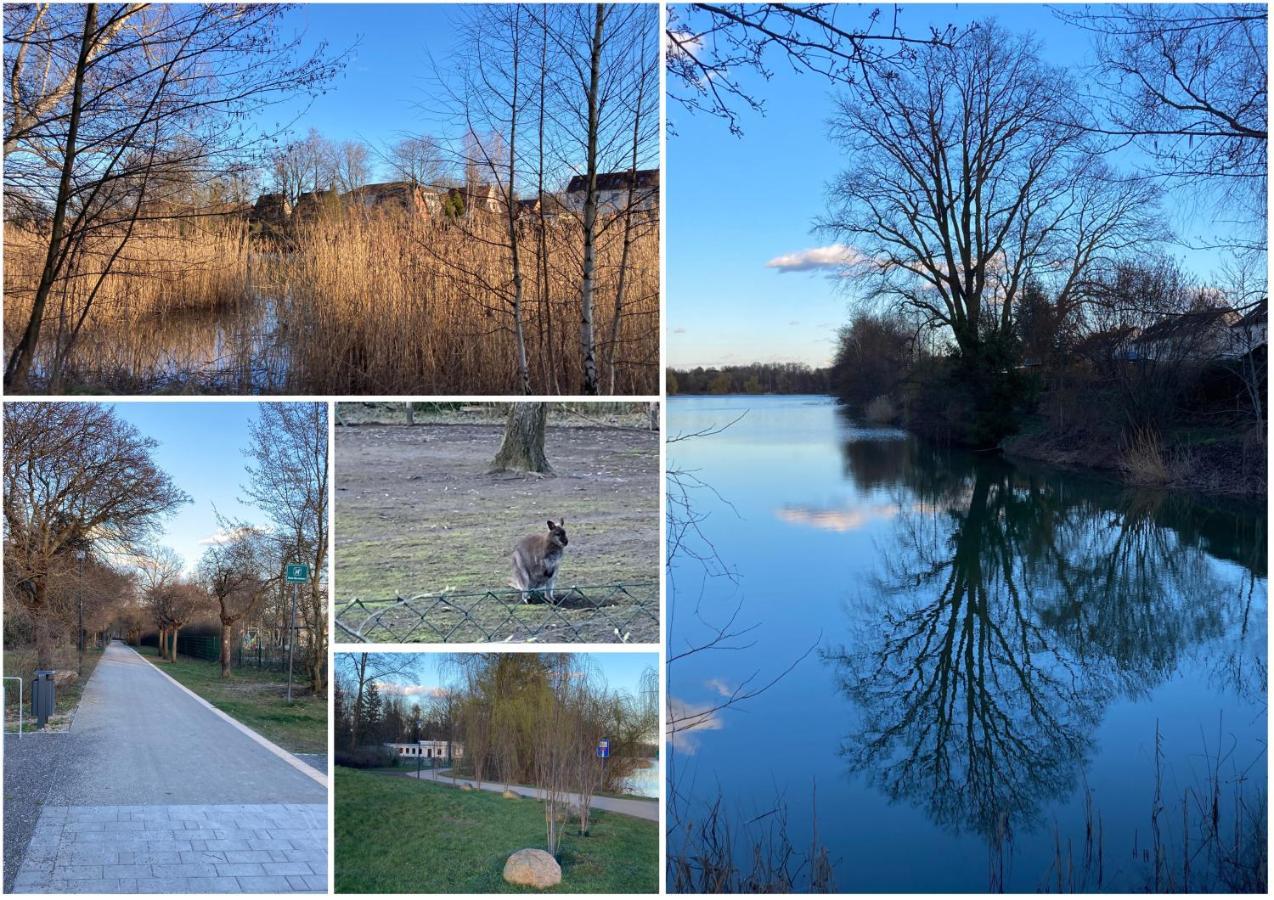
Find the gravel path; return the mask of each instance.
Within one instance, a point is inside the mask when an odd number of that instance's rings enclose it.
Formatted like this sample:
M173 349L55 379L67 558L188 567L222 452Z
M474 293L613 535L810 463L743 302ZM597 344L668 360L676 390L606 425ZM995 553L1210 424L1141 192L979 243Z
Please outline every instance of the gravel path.
M59 768L71 743L68 732L28 732L20 738L17 734L6 734L4 740L4 831L3 848L4 870L4 892L11 892L22 860L52 784L56 781Z

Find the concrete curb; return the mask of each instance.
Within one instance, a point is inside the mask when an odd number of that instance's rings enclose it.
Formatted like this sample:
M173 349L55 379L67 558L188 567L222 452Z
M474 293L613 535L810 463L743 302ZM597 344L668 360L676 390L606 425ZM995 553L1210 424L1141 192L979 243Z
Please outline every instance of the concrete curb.
M127 644L122 644L146 663L159 674L211 712L225 721L273 754L315 781L326 790L328 786L328 777L292 754L267 739L221 710L199 695L182 684Z

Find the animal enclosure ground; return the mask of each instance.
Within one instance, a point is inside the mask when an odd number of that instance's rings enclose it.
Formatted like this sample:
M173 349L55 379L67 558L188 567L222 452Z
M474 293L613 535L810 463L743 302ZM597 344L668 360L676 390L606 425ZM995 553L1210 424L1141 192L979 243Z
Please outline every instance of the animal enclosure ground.
M543 847L545 838L544 804L528 798L508 799L484 791L464 792L454 787L336 767L335 772L335 881L337 893L461 893L534 892L503 882L502 871L508 856L519 849ZM659 823L594 809L590 836L576 836L573 824L566 825L558 856L564 877L554 893L657 893L659 882Z
M522 536L545 530L547 519L564 520L570 541L557 578L558 592L564 594L572 587L654 583L648 615L619 637L641 642L658 639L657 583L659 574L659 433L638 428L610 428L561 422L571 417L552 411L544 448L556 475L489 474L487 469L501 442L503 427L497 424L430 424L336 428L335 566L337 611L356 598L370 605L423 594L496 590L506 595L464 604L475 628L486 628L492 640L557 628L554 639L616 640L615 629L589 626L587 633L571 637L572 623L596 620L599 611L556 608L543 604L523 604L508 594L513 546ZM442 640L457 612L439 607L418 640ZM607 620L630 621L634 598L619 595L601 612Z

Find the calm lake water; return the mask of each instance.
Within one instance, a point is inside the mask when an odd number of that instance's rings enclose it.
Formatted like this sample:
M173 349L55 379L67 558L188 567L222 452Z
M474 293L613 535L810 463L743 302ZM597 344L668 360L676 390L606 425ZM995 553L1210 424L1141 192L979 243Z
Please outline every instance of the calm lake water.
M684 836L675 823L699 820L718 796L734 830L736 861L749 865L748 838L777 832L776 805L786 805L788 835L799 856L808 856L813 826L828 851L836 889L846 891L1127 890L1243 886L1253 846L1265 847L1267 559L1264 509L1229 501L1134 490L1105 479L928 446L900 432L860 426L822 397L706 397L669 400L669 436L729 428L669 445L669 469L681 472L703 537L688 530L670 568L669 708L696 726L674 736L669 749L670 855ZM706 639L738 609L729 648L675 656ZM728 694L762 686L794 665L772 688L731 708L710 713ZM715 553L735 577L705 575Z

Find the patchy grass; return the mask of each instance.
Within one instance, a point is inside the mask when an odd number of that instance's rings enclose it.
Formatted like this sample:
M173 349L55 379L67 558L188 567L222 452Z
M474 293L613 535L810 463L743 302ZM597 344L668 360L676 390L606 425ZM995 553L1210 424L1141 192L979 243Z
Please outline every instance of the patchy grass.
M506 858L518 849L543 847L545 829L542 803L524 798L511 801L491 792L464 792L450 786L408 779L390 778L338 767L335 771L335 864L337 893L479 893L527 891L503 882L502 873ZM564 878L554 893L657 893L659 832L657 823L594 810L590 837L575 836L568 827L558 852Z
M70 727L84 690L102 656L102 649L90 647L85 650L82 676L60 681L55 692L55 711L45 727L49 731L65 731ZM26 731L31 727L30 704L31 683L35 667L35 652L33 647L5 648L3 660L3 669L6 676L13 675L22 678L23 727ZM18 692L16 684L6 681L4 699L4 732L16 733L18 729ZM53 668L60 672L75 672L78 667L78 652L73 645L55 649Z
M303 684L293 683L293 704L286 703L286 675L249 667L237 668L229 680L221 680L219 663L179 656L176 663L158 662L156 647L144 646L134 648L176 680L221 710L273 742L294 753L326 754L327 748L327 698L310 694Z

